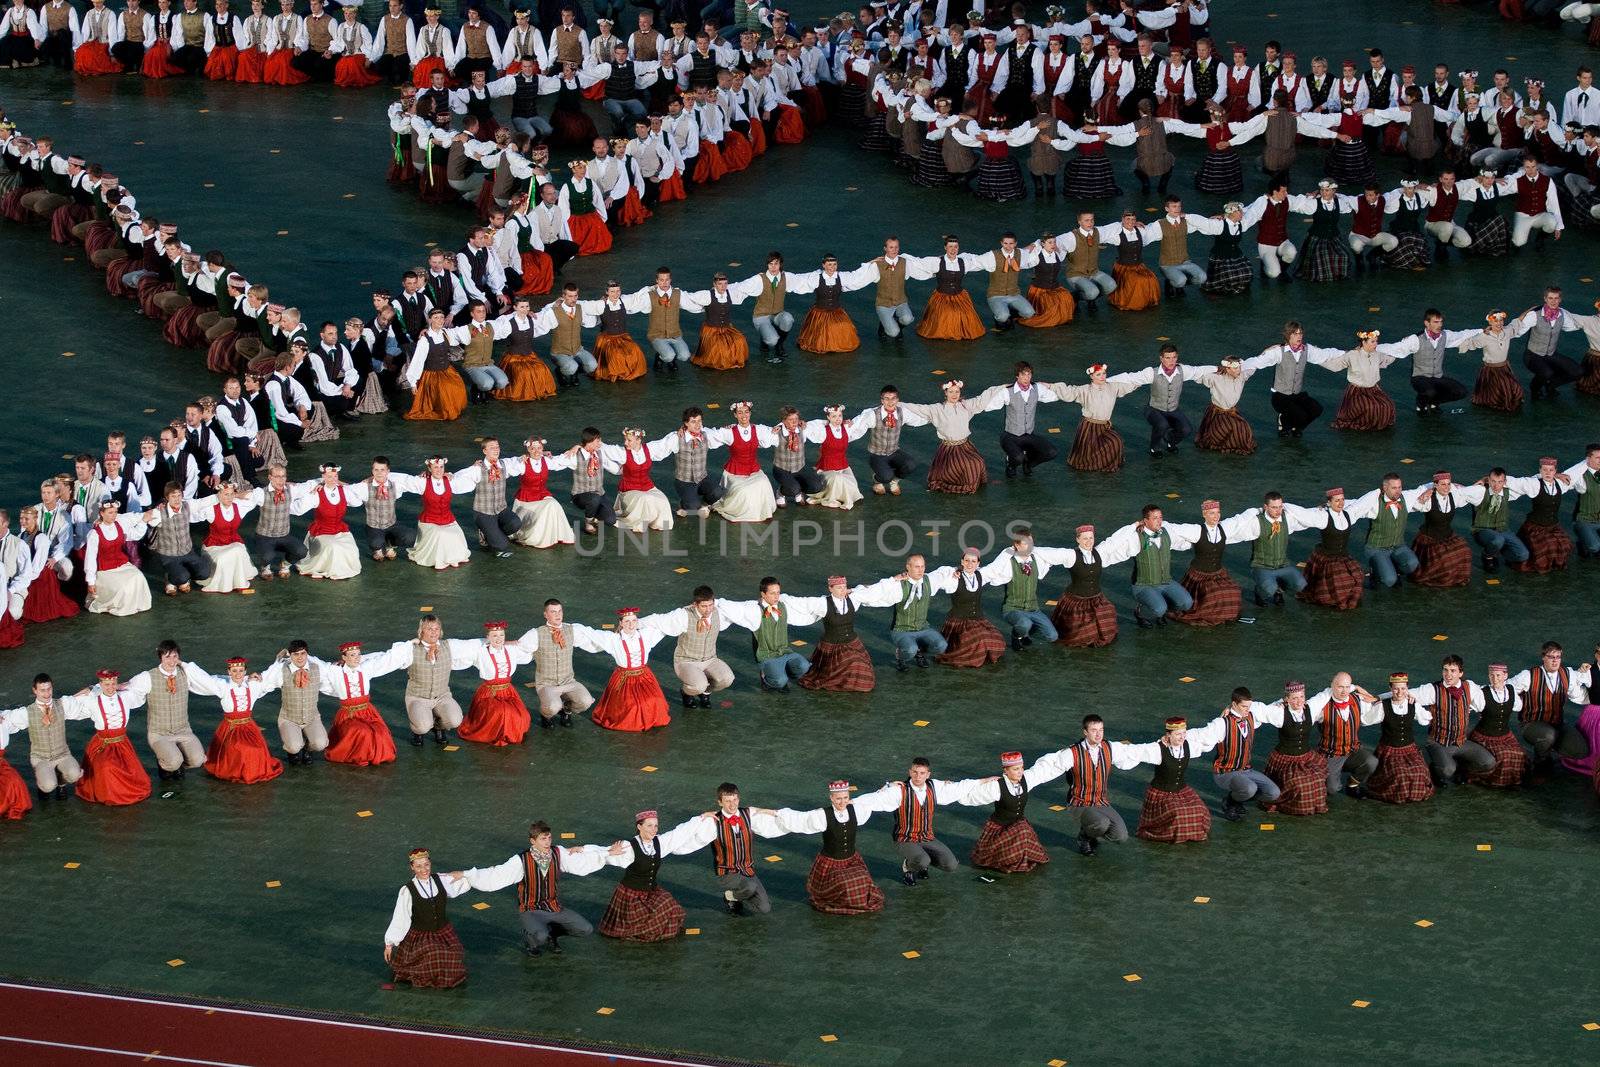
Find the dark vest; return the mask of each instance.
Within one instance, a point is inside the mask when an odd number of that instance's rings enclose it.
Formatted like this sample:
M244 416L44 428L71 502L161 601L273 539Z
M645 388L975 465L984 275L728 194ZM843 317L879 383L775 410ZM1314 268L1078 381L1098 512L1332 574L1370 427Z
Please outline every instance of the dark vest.
M412 899L411 929L422 932L435 932L443 929L449 925L446 913L447 894L439 877L436 873L429 876L436 891L432 898L423 898L417 888L415 879L408 881L407 887Z
M822 854L830 858L840 860L847 859L856 854L857 819L853 806L847 806L847 820L842 822L836 817L831 805L824 809L825 828L822 835Z
M653 852L647 852L642 848L637 838L630 838L629 843L635 857L625 869L620 883L630 889L647 892L655 890L657 886L659 869L661 864L661 846L658 838L652 840Z

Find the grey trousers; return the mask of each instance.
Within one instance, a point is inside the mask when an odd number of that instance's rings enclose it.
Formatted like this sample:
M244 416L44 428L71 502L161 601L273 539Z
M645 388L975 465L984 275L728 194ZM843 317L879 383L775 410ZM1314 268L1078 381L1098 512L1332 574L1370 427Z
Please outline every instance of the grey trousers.
M746 902L757 913L766 914L771 912L771 903L766 889L758 877L744 875L735 871L715 876L718 886L724 893L732 893L735 900Z
M1427 759L1433 771L1441 777L1449 778L1456 773L1458 762L1465 764L1468 771L1485 773L1493 770L1497 762L1489 751L1477 743L1468 741L1456 746L1444 746L1430 739L1424 745Z
M1522 741L1531 748L1536 759L1542 760L1550 757L1553 749L1555 755L1580 758L1588 754L1589 747L1585 738L1578 731L1567 726L1538 722L1528 722L1522 726Z
M81 769L76 759L70 754L54 760L45 760L34 757L30 757L37 788L42 792L52 792L60 786L76 783L81 776Z
M1125 822L1115 808L1109 804L1074 806L1067 809L1069 814L1078 820L1079 836L1093 839L1103 839L1114 842L1127 841L1129 834Z
M147 741L163 771L171 772L183 766L193 769L203 765L206 757L205 750L192 730L180 733L160 734L153 732L147 733Z
M952 851L936 838L921 842L905 841L896 843L896 851L911 873L921 875L929 869L930 865L947 872L954 871L958 868L958 862Z
M1213 775L1216 786L1222 789L1234 800L1242 803L1257 797L1264 803L1269 803L1278 799L1281 794L1281 788L1264 774L1251 768Z
M285 752L290 755L296 755L308 748L312 752L322 752L328 747L328 734L319 714L308 725L302 726L290 720L280 717L277 722L279 733Z
M1327 758L1328 772L1327 785L1330 793L1337 793L1344 787L1344 775L1348 773L1357 782L1363 781L1377 769L1378 763L1371 751L1364 748L1358 748L1344 756L1331 756Z
M530 910L519 912L525 944L531 948L541 948L550 942L553 933L557 936L585 936L593 933L593 926L579 914L567 907L555 912Z
M447 730L459 727L464 717L463 711L458 702L450 696L434 699L406 696L404 700L408 722L413 732L424 733L437 726Z

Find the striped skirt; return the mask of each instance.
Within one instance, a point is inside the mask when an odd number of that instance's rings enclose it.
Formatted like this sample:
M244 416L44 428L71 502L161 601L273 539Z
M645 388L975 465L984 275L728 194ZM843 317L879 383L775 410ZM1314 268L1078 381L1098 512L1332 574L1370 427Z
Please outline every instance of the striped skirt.
M1420 565L1408 580L1424 587L1445 588L1465 586L1470 582L1472 553L1464 539L1454 534L1442 539L1435 539L1420 531L1413 540L1411 547L1418 559Z
M1034 829L1026 819L1020 818L1010 824L1000 824L991 817L984 825L971 854L970 861L972 867L1010 873L1024 873L1050 861Z
M927 483L929 491L956 494L972 494L988 483L986 463L969 438L958 442L941 442L929 467Z
M1305 266L1306 277L1313 282L1339 281L1349 277L1352 267L1351 255L1348 249L1338 237L1326 238L1311 236L1306 239L1301 260Z
M1114 642L1118 634L1118 621L1114 605L1101 593L1087 598L1063 593L1059 598L1052 616L1052 622L1058 630L1057 642L1068 647L1104 647Z
M1256 449L1256 442L1250 424L1234 409L1222 409L1208 403L1195 439L1197 449L1237 455L1251 455Z
M1008 645L997 629L985 619L969 619L947 618L940 632L948 644L946 650L935 658L944 665L961 668L978 668L1000 661Z
M1360 432L1373 432L1393 428L1396 413L1394 403L1380 386L1366 387L1348 385L1342 397L1332 425L1333 429Z
M1371 774L1365 784L1367 794L1378 800L1394 804L1414 803L1424 801L1434 796L1434 788L1427 763L1416 745L1394 746L1380 742L1374 752L1379 764L1378 769Z
M1211 813L1192 787L1185 785L1182 789L1172 792L1149 787L1145 793L1136 834L1141 839L1165 843L1180 843L1204 841L1208 838L1211 824Z
M1231 147L1220 151L1209 151L1203 160L1195 180L1196 188L1202 192L1218 195L1227 195L1241 192L1244 187L1242 163L1237 153Z
M1124 461L1124 448L1122 438L1109 422L1103 422L1085 417L1080 421L1068 459L1069 466L1074 470L1110 473L1121 469Z
M916 169L912 179L914 184L924 187L942 187L952 184L952 178L945 165L942 145L942 141L932 140L924 140L920 149Z
M1528 562L1518 565L1516 569L1543 574L1553 570L1566 569L1572 550L1572 543L1566 531L1559 525L1544 526L1525 521L1517 534L1527 547L1530 553Z
M1589 395L1600 396L1600 350L1588 349L1582 364L1582 376L1576 384L1577 391Z
M1328 770L1326 758L1319 752L1314 750L1293 756L1274 751L1269 758L1265 771L1268 778L1280 786L1282 793L1276 801L1262 804L1263 810L1297 816L1327 813L1328 809L1327 774Z
M1514 414L1519 412L1524 402L1524 389L1507 363L1481 365L1471 398L1472 404L1493 410ZM1600 375L1600 365L1596 372ZM1600 384L1595 388L1600 391Z

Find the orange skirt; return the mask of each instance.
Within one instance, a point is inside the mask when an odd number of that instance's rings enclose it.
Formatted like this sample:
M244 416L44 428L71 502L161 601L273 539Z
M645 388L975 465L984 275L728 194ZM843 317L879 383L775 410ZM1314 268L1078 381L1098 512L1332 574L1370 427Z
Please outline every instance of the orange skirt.
M717 145L707 140L701 140L696 164L692 176L695 183L701 184L718 181L727 171L727 166L722 153Z
M266 59L258 50L250 49L239 52L233 79L237 82L255 84L262 83L264 79L264 70Z
M1045 290L1031 285L1026 296L1035 309L1035 315L1017 320L1018 324L1032 328L1050 328L1069 323L1073 320L1075 313L1075 299L1070 291L1062 286Z
M203 70L204 76L210 80L222 81L233 80L236 74L239 56L238 48L233 45L215 47L208 58Z
M424 59L413 68L413 85L419 89L427 89L431 87L431 75L436 70L446 73L445 83L447 88L453 86L445 61L441 57L433 56Z
M1111 307L1124 311L1137 311L1157 306L1160 300L1160 286L1154 273L1142 264L1127 265L1116 262L1113 266L1113 277L1118 286L1107 299Z
M779 105L774 129L773 140L778 144L797 144L802 142L806 135L806 125L804 116L798 107L783 105Z
M638 225L652 217L653 212L645 207L636 189L630 186L629 190L618 212L617 216L619 225L626 227Z
M246 784L256 784L278 778L283 772L282 762L272 756L259 726L247 716L235 718L224 715L211 741L204 766L207 773L218 779Z
M923 316L917 328L918 335L926 339L951 340L974 340L985 336L987 331L978 317L969 294L965 292L946 294L935 291L930 297Z
M299 85L310 81L309 76L291 65L294 54L291 48L280 48L267 57L263 70L263 81L268 84L287 86Z
M109 48L106 44L98 42L87 42L76 49L74 56L74 71L78 74L88 76L115 74L122 72L122 65L111 56Z
M516 689L508 681L485 681L480 685L473 698L468 712L458 730L459 736L465 740L499 747L522 743L529 729L532 720L529 711Z
M593 376L596 381L630 381L646 376L646 364L642 350L628 334L601 334L596 337L594 352L598 364Z
M183 70L170 63L169 59L171 52L170 43L159 40L146 49L141 69L142 74L147 78L159 79L183 74Z
M596 726L619 731L640 732L668 725L671 721L667 702L653 672L647 668L619 669L615 669L591 713L591 719Z
M147 799L151 791L150 778L142 766L125 730L96 732L85 749L82 775L75 787L79 798L87 802L119 806L135 804Z
M337 62L335 68L334 85L344 88L365 88L379 83L383 78L371 72L366 57L358 54L341 57Z
M501 367L509 379L509 386L493 391L496 399L514 401L529 401L551 397L556 394L556 386L550 370L535 353L506 355L502 360Z
M729 370L743 368L747 363L749 352L747 340L737 328L730 326L702 326L696 351L690 362L700 367L713 370Z
M410 420L450 421L459 418L469 405L466 387L460 375L453 370L423 370L415 389L413 403L403 418Z
M748 136L751 146L752 158L765 154L767 147L767 138L764 124L759 117L753 117L750 122L750 132Z
M676 173L670 177L661 181L658 188L658 203L665 203L685 200L687 196L683 183L681 174Z
M579 214L569 216L569 227L573 240L579 247L579 256L603 254L612 248L612 236L604 220L596 213Z
M748 167L754 156L751 141L739 131L730 129L725 134L722 150L722 158L727 172L731 173L743 170Z
M27 787L23 780L4 758L3 750L0 750L0 818L11 820L21 819L33 806Z
M807 314L797 339L797 346L802 350L816 354L844 353L856 350L860 346L859 337L853 323L846 312L839 308L828 309L814 306Z
M553 262L548 254L541 250L528 250L521 253L521 266L522 284L515 295L541 295L550 291L554 281Z
M329 732L329 742L325 755L330 762L353 764L360 766L376 765L395 761L396 751L390 730L368 699L362 698L356 701L342 702Z

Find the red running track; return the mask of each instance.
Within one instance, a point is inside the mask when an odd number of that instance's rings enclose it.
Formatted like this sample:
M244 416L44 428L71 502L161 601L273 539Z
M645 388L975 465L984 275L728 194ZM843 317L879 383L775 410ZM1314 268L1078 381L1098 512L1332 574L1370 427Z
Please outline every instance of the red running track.
M38 1067L74 1067L137 1063L204 1065L208 1067L303 1067L307 1064L337 1064L341 1067L386 1067L409 1062L438 1067L481 1067L488 1061L499 1067L595 1067L603 1063L689 1067L718 1062L579 1048L550 1043L455 1034L441 1031L309 1017L258 1010L0 982L0 1062Z

